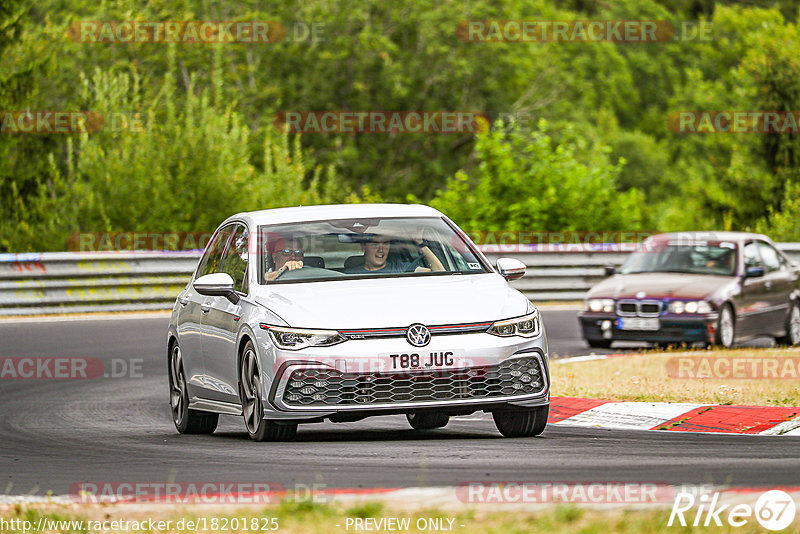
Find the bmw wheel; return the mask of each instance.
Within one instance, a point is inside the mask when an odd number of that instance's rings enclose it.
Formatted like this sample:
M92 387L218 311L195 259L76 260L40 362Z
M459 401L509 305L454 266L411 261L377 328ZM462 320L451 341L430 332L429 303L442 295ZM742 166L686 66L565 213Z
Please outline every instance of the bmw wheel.
M493 417L496 427L504 437L529 437L536 436L542 433L546 426L549 413L549 405L526 410L512 411L501 411L493 412Z
M735 338L735 320L732 308L730 304L726 304L721 308L718 322L715 343L726 348L732 348Z
M188 408L189 403L188 392L182 360L182 352L177 342L172 345L170 353L170 364L168 369L170 384L170 404L173 421L177 430L182 434L210 434L214 432L218 423L218 414L193 410Z
M296 435L297 423L279 424L263 418L262 383L261 376L253 343L248 341L243 350L240 369L240 397L245 425L250 438L255 441L284 441L292 439Z
M449 421L449 416L445 414L436 412L414 412L406 414L406 416L410 426L416 430L429 430L446 426Z

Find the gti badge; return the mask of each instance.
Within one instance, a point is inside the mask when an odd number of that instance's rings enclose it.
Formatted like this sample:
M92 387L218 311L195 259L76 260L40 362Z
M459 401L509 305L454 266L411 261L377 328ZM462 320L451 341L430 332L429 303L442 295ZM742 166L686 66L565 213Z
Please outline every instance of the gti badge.
M427 345L431 339L431 335L429 329L425 326L421 324L412 324L407 330L406 338L410 344L416 347L422 347Z

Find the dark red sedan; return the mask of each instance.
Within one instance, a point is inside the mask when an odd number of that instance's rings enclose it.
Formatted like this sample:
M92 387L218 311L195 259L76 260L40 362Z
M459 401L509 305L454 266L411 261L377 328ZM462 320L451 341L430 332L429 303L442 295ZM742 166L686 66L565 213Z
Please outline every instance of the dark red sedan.
M655 235L644 241L615 274L611 268L606 269L613 275L590 289L579 319L588 346L607 348L614 341L640 341L661 344L698 342L726 346L757 337L772 336L781 345L800 345L800 265L794 264L764 235L735 232L686 232Z

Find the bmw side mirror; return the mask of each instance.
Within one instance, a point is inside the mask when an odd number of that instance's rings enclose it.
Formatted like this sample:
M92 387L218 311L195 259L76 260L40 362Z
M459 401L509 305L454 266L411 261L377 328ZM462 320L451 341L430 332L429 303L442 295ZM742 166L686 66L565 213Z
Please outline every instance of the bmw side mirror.
M227 298L234 304L238 303L239 297L234 288L234 283L232 277L226 273L213 273L199 277L194 281L193 286L198 293L209 296L223 296Z
M516 280L524 276L526 271L526 265L517 259L511 258L499 258L497 261L496 266L498 273L508 281Z
M764 276L765 272L764 267L748 267L746 270L745 278L755 278Z
M604 272L605 276L613 276L616 272L616 267L613 265L608 265L604 266Z

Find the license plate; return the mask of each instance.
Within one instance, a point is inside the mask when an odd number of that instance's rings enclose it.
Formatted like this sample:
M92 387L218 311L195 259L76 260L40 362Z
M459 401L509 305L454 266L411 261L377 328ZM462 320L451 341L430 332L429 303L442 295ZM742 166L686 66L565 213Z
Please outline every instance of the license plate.
M454 368L464 367L466 363L461 350L445 350L437 351L417 350L415 351L401 352L385 354L384 357L389 358L389 369L431 369Z
M660 320L657 318L619 318L617 321L617 329L622 330L658 331L660 327Z

